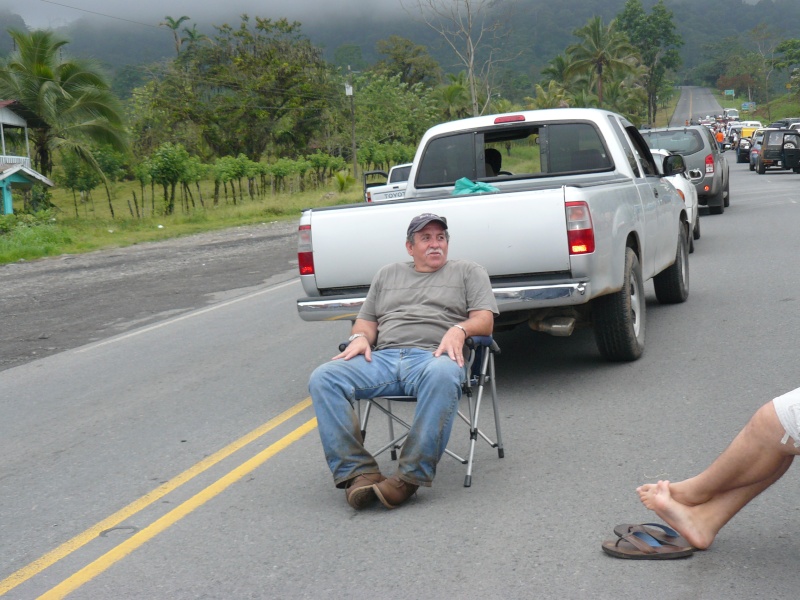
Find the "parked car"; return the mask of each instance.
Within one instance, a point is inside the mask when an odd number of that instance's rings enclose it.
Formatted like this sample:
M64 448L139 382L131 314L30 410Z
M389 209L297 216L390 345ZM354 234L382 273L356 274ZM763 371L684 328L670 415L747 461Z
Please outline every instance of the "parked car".
M665 149L683 156L688 169L701 171L702 177L695 184L699 204L708 206L711 214L722 214L730 202L729 185L729 166L723 154L724 149L730 149L730 143L723 144L723 150L719 149L712 132L706 126L690 126L686 127L669 127L640 132L650 148Z
M690 253L694 252L694 240L700 239L699 204L694 182L704 177L701 171L696 169L687 172L684 164L683 170L677 169L675 173L665 177L674 187L683 200L686 207L692 234L689 241L689 249ZM676 154L663 149L650 149L661 174L665 173L664 160L668 156Z
M800 173L800 135L797 130L785 129L767 129L764 134L760 152L757 159L756 170L759 174L765 174L768 168L779 168L785 170L791 169L796 173Z

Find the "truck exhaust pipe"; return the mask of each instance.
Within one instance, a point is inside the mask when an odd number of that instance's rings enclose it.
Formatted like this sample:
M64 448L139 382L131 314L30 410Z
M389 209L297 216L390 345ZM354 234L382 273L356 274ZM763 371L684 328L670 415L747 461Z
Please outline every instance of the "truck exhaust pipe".
M574 331L576 319L572 317L554 317L549 319L529 321L529 326L532 330L541 332L560 337L566 337L571 335Z

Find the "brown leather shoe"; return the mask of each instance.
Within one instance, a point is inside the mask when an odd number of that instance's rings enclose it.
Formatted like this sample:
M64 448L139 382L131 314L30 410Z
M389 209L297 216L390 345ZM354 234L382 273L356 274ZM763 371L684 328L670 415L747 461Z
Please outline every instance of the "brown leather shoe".
M373 486L386 479L381 473L370 473L357 476L349 481L346 490L346 499L348 504L353 508L357 510L361 510L376 500L376 495Z
M419 486L400 479L398 475L394 475L389 478L382 481L373 486L376 494L381 503L387 508L391 509L397 507L410 498L417 490Z

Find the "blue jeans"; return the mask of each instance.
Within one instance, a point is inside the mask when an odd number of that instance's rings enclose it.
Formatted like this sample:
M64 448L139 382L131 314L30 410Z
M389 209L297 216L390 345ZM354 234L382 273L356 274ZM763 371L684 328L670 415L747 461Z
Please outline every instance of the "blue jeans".
M359 475L380 472L376 459L364 448L357 415L353 407L354 400L384 396L412 395L418 397L411 427L399 457L397 474L405 481L417 485L430 486L435 474L437 464L446 448L461 395L461 384L465 377L465 370L446 355L435 358L433 352L414 348L375 350L369 363L361 355L346 361L340 359L323 364L312 373L308 384L318 422L318 429L327 461L337 487L344 487L347 481Z

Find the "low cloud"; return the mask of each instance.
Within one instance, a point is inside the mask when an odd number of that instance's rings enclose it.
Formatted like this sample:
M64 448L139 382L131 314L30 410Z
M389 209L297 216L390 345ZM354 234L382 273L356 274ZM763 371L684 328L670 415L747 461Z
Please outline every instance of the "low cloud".
M145 25L156 26L167 16L177 19L185 15L190 17L190 21L202 24L217 24L237 21L240 14L276 19L283 17L305 23L311 23L335 16L357 18L366 12L371 17L404 13L400 0L294 0L230 0L199 7L196 0L140 0L133 2L126 0L66 0L57 2L46 0L0 0L0 10L8 10L21 16L30 28L54 28L82 18L101 19L122 22L128 21Z

